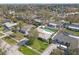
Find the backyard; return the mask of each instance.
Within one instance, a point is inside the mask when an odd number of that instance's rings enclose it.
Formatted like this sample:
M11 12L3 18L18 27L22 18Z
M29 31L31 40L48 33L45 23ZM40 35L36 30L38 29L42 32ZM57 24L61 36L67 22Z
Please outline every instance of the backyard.
M0 31L4 30L3 29L2 25L1 27L0 25Z
M18 32L14 33L15 36L14 39L19 40L23 39L24 37L24 35L22 33Z
M30 46L35 49L39 51L39 52L43 52L48 46L48 43L42 40L37 39L33 39L33 42Z
M28 55L38 55L38 53L37 53L25 46L20 46L19 48L19 52L20 50L23 54Z
M67 32L77 36L79 36L79 32L78 31L68 30L70 29L65 29L65 32Z
M9 37L6 37L2 39L4 40L4 41L11 45L15 45L17 42Z

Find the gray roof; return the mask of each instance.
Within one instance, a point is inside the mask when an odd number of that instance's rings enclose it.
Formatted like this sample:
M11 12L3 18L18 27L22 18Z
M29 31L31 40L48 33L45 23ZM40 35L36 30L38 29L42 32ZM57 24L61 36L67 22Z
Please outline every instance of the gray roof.
M68 36L63 34L64 33L60 33L58 34L53 38L55 39L66 40L77 40L79 39L73 38Z
M69 25L68 23L67 27L73 29L79 30L79 25L71 24Z

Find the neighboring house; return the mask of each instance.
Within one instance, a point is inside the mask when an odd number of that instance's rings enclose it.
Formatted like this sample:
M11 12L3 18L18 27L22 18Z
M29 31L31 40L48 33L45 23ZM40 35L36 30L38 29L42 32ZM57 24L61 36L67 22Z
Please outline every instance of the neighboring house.
M29 34L26 28L21 28L23 29L18 30L25 35L28 35Z
M51 29L47 29L43 28L46 26L39 26L37 29L37 30L39 34L39 38L41 38L47 41L51 36L51 35L55 33L52 31L49 30Z
M28 44L29 40L30 39L24 38L23 39L22 38L18 44L19 45L24 45Z
M5 24L4 22L4 27L7 29L11 30L13 27L17 25L17 23L10 22L6 22Z
M58 28L58 25L54 23L48 23L48 27L54 29Z
M22 27L19 31L25 35L28 35L30 30L31 30L31 28L35 27L32 25L27 25L23 27Z
M68 47L72 49L77 48L79 48L79 38L77 38L69 36L69 34L65 33L67 34L62 33L58 33L54 38L51 39L57 43L57 44L67 46L68 44Z
M79 31L79 25L73 24L69 24L71 25L65 25L65 28L77 31Z
M8 14L12 14L15 15L15 11L11 10L7 11L10 13Z
M19 16L15 16L17 20L20 20L27 19L27 16L17 15Z
M4 23L9 22L11 22L11 19L8 19L4 18L2 22Z
M33 21L34 25L39 26L42 24L42 20L40 19L35 19L33 20L34 22Z

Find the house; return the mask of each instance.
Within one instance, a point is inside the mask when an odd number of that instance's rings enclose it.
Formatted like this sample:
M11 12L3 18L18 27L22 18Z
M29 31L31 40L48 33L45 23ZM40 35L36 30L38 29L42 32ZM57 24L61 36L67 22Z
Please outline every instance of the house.
M47 41L51 36L51 35L55 33L49 29L45 28L45 26L39 26L37 29L37 30L39 34L39 38L41 38Z
M3 24L5 28L9 30L13 28L13 27L17 25L17 23L9 22L7 22Z
M76 37L73 37L67 33L58 33L54 38L52 37L53 42L58 43L56 44L67 46L67 47L72 49L77 48L79 48L79 37L75 38Z
M33 21L34 25L38 26L42 24L42 20L40 19L35 19L33 20L34 22Z
M11 19L4 18L2 22L4 23L9 22L11 22Z
M31 28L35 27L32 25L27 25L23 27L22 27L19 31L25 35L28 35L30 30L31 30Z
M11 10L7 11L10 13L8 14L12 14L15 15L15 11Z
M58 28L58 24L54 23L48 23L48 25L47 25L49 28L56 29Z
M79 31L79 25L73 24L71 24L67 25L66 23L65 28L76 31Z
M30 39L24 38L23 39L22 38L18 44L19 45L24 45L28 44L29 40Z
M28 35L29 34L26 28L21 28L19 31L25 35Z

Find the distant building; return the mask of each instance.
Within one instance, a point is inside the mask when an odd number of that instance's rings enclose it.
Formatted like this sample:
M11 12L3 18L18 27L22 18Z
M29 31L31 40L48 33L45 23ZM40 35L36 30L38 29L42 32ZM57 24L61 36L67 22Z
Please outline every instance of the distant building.
M39 26L43 24L41 23L43 23L41 19L34 19L33 22L34 25Z
M52 28L53 29L59 28L58 27L58 25L54 23L48 23L48 27Z
M11 29L18 24L16 23L11 22L8 22L4 23L4 26L5 28L10 30Z
M11 14L15 15L15 11L9 10L9 14Z
M11 19L8 19L4 18L2 22L4 23L9 22L11 22Z

